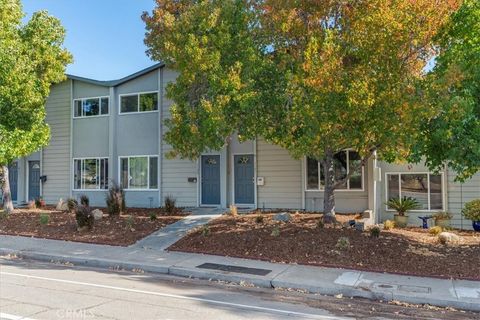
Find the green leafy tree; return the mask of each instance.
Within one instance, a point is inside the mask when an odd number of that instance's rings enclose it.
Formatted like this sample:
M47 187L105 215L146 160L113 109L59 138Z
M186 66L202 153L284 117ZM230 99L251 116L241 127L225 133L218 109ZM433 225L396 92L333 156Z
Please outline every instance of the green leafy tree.
M65 32L58 19L48 15L45 11L34 13L31 19L26 23L22 23L23 13L21 4L19 0L0 0L0 179L5 210L9 212L13 209L8 178L8 164L15 159L35 152L48 143L50 133L49 128L45 121L45 103L50 91L50 85L64 79L65 66L72 61L71 55L63 47Z
M350 148L358 152L361 158L356 165L364 166L374 153L388 161L403 160L409 156L413 143L421 132L421 123L436 114L436 105L425 103L417 86L424 76L423 69L434 53L434 37L458 5L459 0L436 2L429 0L405 1L371 0L362 1L230 0L219 1L157 0L157 6L151 15L143 14L147 27L146 43L149 47L149 53L154 59L163 60L179 71L179 79L167 88L167 94L174 102L166 140L174 146L174 154L193 159L208 148L219 149L226 144L229 136L238 131L241 140L262 136L269 142L284 147L297 159L306 156L320 161L325 178L324 195L324 218L327 223L335 219L335 203L334 190L345 184L355 170L343 176L335 176L335 155L343 150Z
M429 76L426 87L431 103L440 107L436 115L426 122L423 128L423 139L420 139L414 150L414 161L420 161L423 156L431 170L439 170L446 164L457 172L457 180L464 181L480 170L480 8L480 2L475 0L467 0L453 16L447 25L443 29L438 38L440 52L434 69Z

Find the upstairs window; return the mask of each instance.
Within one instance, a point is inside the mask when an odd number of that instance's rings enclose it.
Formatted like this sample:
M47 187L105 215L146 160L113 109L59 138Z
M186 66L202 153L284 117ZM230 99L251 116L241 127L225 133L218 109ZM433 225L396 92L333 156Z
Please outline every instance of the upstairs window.
M364 170L362 166L360 165L361 159L360 155L354 151L347 150L337 153L334 157L334 169L335 181L340 181L346 177L351 172L352 172L351 176L342 185L337 188L337 190L363 190L363 182ZM316 191L317 190L323 190L325 185L325 179L323 167L316 159L306 158L306 190Z
M75 99L74 102L74 117L77 118L94 116L107 115L109 114L109 97L97 97L93 98Z
M145 93L122 95L120 97L120 113L131 113L146 112L150 112L158 110L158 92L150 92L149 93Z

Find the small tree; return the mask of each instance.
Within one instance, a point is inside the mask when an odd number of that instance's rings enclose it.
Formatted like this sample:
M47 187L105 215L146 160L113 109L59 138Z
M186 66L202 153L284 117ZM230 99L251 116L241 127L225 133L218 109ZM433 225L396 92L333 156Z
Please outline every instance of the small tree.
M107 211L110 216L119 215L126 211L126 206L125 193L123 188L116 183L117 182L112 181L106 199Z
M52 83L56 83L64 79L65 66L72 61L71 55L62 47L64 39L65 32L58 19L48 15L45 11L34 13L31 19L24 25L22 21L23 15L20 0L0 0L0 169L0 181L2 189L4 206L7 212L13 210L8 174L8 165L15 159L29 154L38 150L49 142L49 128L45 121L45 105Z
M421 133L421 125L436 113L436 105L425 102L417 88L419 82L423 80L423 69L434 54L434 37L457 7L460 0L436 2L431 0L399 1L368 0L364 1L229 0L221 1L191 1L157 0L157 7L153 15L144 15L148 30L146 40L152 58L165 61L180 72L177 82L167 87L167 95L175 102L171 109L172 119L166 123L170 130L165 139L174 146L174 155L191 158L197 157L208 148L219 149L223 147L231 134L238 132L241 140L252 139L258 134L270 142L284 147L296 158L307 156L320 162L324 175L324 218L327 223L335 220L335 190L346 183L355 169L339 178L335 173L335 155L348 148L354 149L361 156L356 166L363 167L376 151L384 160L391 161L408 158L413 144Z

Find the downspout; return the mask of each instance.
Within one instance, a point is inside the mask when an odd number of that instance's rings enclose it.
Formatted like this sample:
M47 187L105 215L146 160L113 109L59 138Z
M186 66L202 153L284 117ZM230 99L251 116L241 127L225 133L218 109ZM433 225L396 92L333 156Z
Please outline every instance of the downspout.
M40 151L40 177L44 176L43 175L43 149L45 148L41 148ZM44 199L43 192L43 185L44 183L42 179L40 181L40 197ZM18 202L18 193L17 195L17 204ZM18 191L18 188L17 189Z
M74 104L73 100L74 88L74 81L72 78L70 81L70 110L69 114L70 118L70 146L69 150L70 154L69 165L69 184L70 188L69 193L69 197L72 198L73 196L73 142L73 116Z
M306 157L303 157L301 161L301 173L302 173L301 177L301 181L302 187L301 185L302 195L302 210L305 211L306 209L306 179L306 170L305 165L306 161ZM313 208L314 210L316 209L314 208Z
M254 141L253 139L254 157L254 182L253 180L254 186L255 209L258 209L258 189L257 180L258 172L257 174L258 169L257 154L257 137L255 137Z
M373 206L372 210L373 210L375 224L379 224L379 215L377 205L377 181L380 181L381 174L379 173L379 169L377 166L377 153L376 149L373 153L373 166L372 166L374 171L373 174L374 181L373 182Z
M163 79L163 67L158 69L158 88L160 96L159 119L159 129L158 133L159 145L158 144L159 149L158 151L159 155L158 168L160 182L159 180L159 206L162 207L163 193L163 113L164 101L163 96L164 98Z
M116 92L115 87L110 87L109 90L110 109L109 112L109 126L108 131L109 135L108 139L109 143L109 173L109 180L114 181L120 186L120 182L119 175L120 170L118 158L116 152L116 125L118 108L115 94Z

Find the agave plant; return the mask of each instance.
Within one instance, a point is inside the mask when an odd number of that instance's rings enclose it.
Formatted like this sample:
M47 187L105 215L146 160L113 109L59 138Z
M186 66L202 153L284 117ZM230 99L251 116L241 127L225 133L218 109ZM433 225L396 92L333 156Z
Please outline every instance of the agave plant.
M414 198L410 197L405 197L401 198L391 198L387 203L388 208L389 208L393 209L397 211L398 215L403 216L404 216L407 211L412 210L419 209L420 205Z

